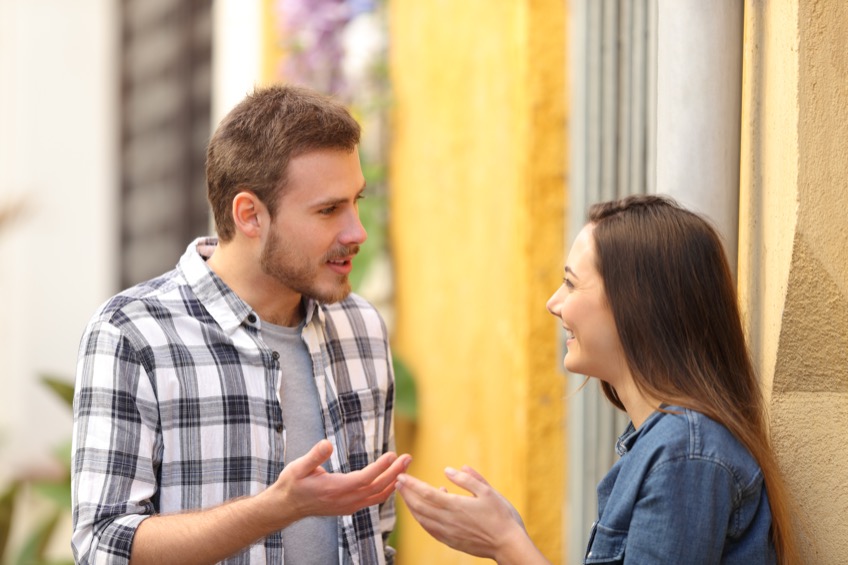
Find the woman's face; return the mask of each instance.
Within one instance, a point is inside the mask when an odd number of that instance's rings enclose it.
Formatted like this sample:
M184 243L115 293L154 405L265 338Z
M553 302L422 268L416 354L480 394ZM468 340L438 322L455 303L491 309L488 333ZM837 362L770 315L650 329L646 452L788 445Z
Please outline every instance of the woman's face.
M564 359L564 366L570 372L599 378L614 385L621 376L622 370L626 371L626 365L614 318L606 298L603 281L597 269L593 233L594 224L587 224L577 236L567 258L563 284L547 302L547 309L555 316L561 319L563 327L567 333L567 353Z

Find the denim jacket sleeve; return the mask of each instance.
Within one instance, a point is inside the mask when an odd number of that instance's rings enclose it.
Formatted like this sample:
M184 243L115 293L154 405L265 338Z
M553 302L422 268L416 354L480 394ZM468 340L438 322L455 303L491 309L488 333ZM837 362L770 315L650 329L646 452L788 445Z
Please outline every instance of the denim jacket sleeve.
M656 413L637 431L631 425L616 445L621 457L598 486L599 517L592 531L585 560L586 564L628 564L661 563L762 565L775 563L768 533L771 519L761 470L749 453L724 427L693 411L681 409L673 413Z

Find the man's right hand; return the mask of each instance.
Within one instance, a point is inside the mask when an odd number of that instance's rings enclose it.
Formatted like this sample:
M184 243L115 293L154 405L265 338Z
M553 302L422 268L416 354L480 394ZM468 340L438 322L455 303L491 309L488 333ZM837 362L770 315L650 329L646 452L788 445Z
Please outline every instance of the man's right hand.
M292 522L308 516L325 516L350 515L360 509L384 502L394 491L397 477L405 471L411 461L411 456L405 454L399 457L393 452L386 453L363 469L344 474L327 472L321 465L332 455L332 444L326 440L321 440L308 453L290 463L281 473L278 479L262 496L279 497L296 517Z

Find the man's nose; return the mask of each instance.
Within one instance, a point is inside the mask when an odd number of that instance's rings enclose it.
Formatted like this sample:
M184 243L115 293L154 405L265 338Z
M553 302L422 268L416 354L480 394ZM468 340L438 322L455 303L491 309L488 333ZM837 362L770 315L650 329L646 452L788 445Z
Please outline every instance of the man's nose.
M358 212L353 212L347 226L346 226L341 235L340 242L345 245L360 245L367 240L367 233L359 217Z

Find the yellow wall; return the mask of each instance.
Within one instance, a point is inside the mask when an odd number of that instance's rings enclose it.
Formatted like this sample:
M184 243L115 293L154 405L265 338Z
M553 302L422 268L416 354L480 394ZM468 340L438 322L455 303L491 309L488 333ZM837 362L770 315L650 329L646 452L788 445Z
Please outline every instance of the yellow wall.
M390 66L394 95L391 153L391 240L396 276L397 327L392 346L412 368L418 383L420 408L411 473L436 484L447 485L442 468L470 464L487 476L522 512L531 534L552 561L560 562L564 486L563 377L559 370L556 321L545 311L545 301L560 283L563 262L565 147L565 10L563 0L492 0L434 1L393 0L389 3L391 44ZM478 562L435 543L405 512L401 516L400 555L403 565Z
M848 31L848 4L840 0L766 2L747 0L745 10L745 42L743 84L743 128L740 218L740 291L747 318L753 353L768 389L775 440L781 462L798 503L804 553L809 563L842 563L848 553L848 457L844 436L848 425L848 195L848 53L844 47Z

